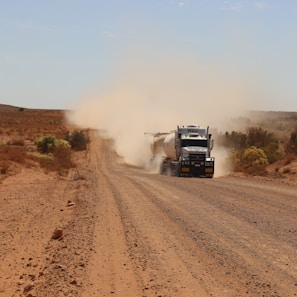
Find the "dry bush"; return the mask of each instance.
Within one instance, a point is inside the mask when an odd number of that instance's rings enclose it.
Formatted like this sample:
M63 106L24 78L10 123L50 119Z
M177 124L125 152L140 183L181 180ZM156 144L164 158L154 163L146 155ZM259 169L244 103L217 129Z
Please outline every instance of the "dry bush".
M286 154L283 160L284 164L284 165L288 165L292 163L292 162L296 160L296 155L292 154L287 154L287 156Z
M53 154L55 159L63 169L69 169L75 166L71 159L71 155L72 153L70 148L66 146L60 146L56 147Z
M24 146L25 144L24 140L22 139L13 139L6 144L10 145L19 146Z
M20 163L24 163L26 158L26 150L22 147L10 147L9 154L8 152L9 158L9 160Z
M235 172L239 172L243 171L243 168L241 160L241 155L238 150L234 149L232 149L229 154L228 159L228 163L232 164L233 170Z
M6 160L10 159L8 157L8 150L6 145L0 145L0 160Z
M9 162L7 161L1 161L0 164L0 174L6 174L9 168Z
M263 166L260 165L251 167L245 169L244 172L250 175L257 176L266 176L267 174L266 166L262 165Z
M0 159L3 160L8 160L13 161L19 163L24 163L26 158L26 151L24 147L20 146L13 146L1 145L0 148Z
M35 155L35 160L39 162L40 166L46 170L47 171L55 171L62 175L66 173L67 173L68 169L75 167L75 165L72 161L71 159L71 155L72 153L70 147L61 146L60 147L56 147L53 152L54 153L46 154L41 154Z
M71 157L72 151L69 142L65 140L59 139L52 135L49 135L38 138L35 142L37 149L40 154L37 156L37 160L38 160L42 168L51 171L56 171L60 174L66 173L68 169L74 167L74 163L72 162Z
M292 132L290 136L289 142L287 143L286 148L286 152L291 153L297 154L297 127L295 127L295 128Z
M36 159L40 164L40 166L48 171L54 171L58 169L57 163L53 157L54 156L44 155L38 155Z

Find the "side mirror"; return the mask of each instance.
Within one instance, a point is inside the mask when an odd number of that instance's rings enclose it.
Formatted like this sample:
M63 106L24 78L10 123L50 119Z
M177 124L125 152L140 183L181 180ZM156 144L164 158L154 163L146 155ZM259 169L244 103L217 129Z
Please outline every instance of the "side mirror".
M215 140L211 139L210 146L210 150L212 150L214 146L214 141Z

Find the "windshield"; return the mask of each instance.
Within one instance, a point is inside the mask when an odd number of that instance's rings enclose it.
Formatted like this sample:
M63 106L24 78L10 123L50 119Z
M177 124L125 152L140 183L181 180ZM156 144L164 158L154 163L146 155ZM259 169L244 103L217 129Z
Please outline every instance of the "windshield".
M181 141L181 146L184 147L192 146L201 147L207 147L207 140L203 139L185 139Z

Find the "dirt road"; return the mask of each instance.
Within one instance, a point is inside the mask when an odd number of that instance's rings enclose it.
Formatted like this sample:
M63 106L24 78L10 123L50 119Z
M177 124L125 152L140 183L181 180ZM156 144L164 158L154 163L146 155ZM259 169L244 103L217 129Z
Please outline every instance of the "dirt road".
M30 184L19 176L6 180L0 188L0 231L1 241L0 296L97 296L129 296L133 297L170 296L272 296L286 297L297 296L297 186L250 178L234 178L199 179L167 177L148 173L140 169L118 163L115 154L110 148L110 141L94 137L87 153L81 153L76 156L78 167L68 178L45 180L45 176L32 174ZM57 240L50 239L54 228L59 226L63 229L63 236ZM25 187L28 192L18 193ZM20 188L11 187L17 183Z

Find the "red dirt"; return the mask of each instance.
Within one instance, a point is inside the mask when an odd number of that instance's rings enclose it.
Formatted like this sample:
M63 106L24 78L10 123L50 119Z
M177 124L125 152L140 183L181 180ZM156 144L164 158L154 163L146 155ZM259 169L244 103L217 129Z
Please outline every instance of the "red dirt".
M177 178L148 173L141 169L121 164L112 148L112 141L100 138L93 131L90 145L86 151L73 153L73 159L77 168L70 169L67 175L60 175L55 172L46 172L35 163L14 164L0 184L0 297L15 296L56 296L61 297L88 296L186 296L272 296L286 297L297 296L297 185L279 183L277 179L237 177L228 177L212 179ZM42 124L27 126L32 135L47 132L59 134L67 128L60 123L53 129L51 123L44 131ZM1 125L2 132L7 138L6 129L12 129L13 138L17 136L16 130ZM56 228L60 228L63 233L54 240L52 236ZM56 110L54 117L62 119L62 113ZM31 139L25 145L32 145Z

